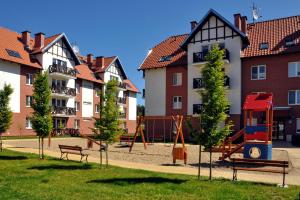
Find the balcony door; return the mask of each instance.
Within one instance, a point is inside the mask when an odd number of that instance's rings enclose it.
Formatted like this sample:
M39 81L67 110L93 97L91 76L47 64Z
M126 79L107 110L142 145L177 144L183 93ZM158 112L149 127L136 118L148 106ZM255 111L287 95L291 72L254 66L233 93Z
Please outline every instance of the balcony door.
M66 107L66 100L64 99L52 99L52 106L61 107Z
M53 129L55 129L66 128L67 122L66 118L53 118Z
M273 132L272 136L273 140L281 140L285 141L286 139L286 119L284 118L275 118L273 125Z

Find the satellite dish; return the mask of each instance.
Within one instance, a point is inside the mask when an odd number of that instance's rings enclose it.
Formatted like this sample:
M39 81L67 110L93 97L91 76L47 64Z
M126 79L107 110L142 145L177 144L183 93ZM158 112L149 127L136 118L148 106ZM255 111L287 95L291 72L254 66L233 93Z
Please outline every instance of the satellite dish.
M76 55L79 55L80 53L79 47L75 44L73 44L72 47L73 50Z
M260 14L260 9L256 6L255 6L254 2L253 5L251 9L252 9L252 11L253 23L258 20L258 19L262 17Z

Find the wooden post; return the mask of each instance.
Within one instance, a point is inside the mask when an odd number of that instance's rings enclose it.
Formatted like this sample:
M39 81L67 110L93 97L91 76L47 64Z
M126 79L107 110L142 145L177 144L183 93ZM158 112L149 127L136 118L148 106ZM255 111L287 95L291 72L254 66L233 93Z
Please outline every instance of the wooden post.
M146 149L147 148L145 140L143 131L141 126L144 121L145 117L141 116L138 116L137 120L138 122L136 127L136 131L135 132L134 137L130 146L129 151L130 152L131 152L134 144L139 133L140 133L141 137L142 137L142 141L144 145L144 149Z
M246 128L247 124L247 112L248 111L244 110L244 128ZM244 134L244 143L246 141L245 136L247 134Z
M272 105L270 112L270 125L271 123L270 127L271 125L270 131L269 135L270 134L269 140L270 138L270 141L272 141L272 137L273 125L273 116L274 118L273 113L274 115L273 111L273 107Z
M268 136L269 139L270 133L270 114L268 109L266 112L266 127L268 128L267 132ZM269 140L268 138L267 140Z
M252 126L253 116L253 111L249 111L249 125Z

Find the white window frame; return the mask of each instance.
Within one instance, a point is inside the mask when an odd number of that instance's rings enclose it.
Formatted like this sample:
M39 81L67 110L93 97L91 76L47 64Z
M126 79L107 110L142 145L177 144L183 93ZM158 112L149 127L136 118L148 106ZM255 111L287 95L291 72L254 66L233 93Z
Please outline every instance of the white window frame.
M288 65L288 77L291 78L296 77L300 77L300 61L296 61L298 62L289 62ZM291 72L292 68L292 64L295 64L295 70L294 68L293 72ZM298 74L299 72L299 76Z
M267 76L266 65L257 65L255 66L251 66L251 80L262 80L266 80L267 77L265 76ZM257 78L255 78L257 79L253 78L253 68L257 68ZM264 77L261 77L260 68L265 68L265 70Z
M80 102L76 101L75 104L75 109L76 111L80 111Z
M182 84L182 73L173 73L172 80L172 85L175 86L181 86Z
M80 120L79 119L75 119L74 122L74 129L80 129Z
M29 95L26 96L26 107L31 107L33 101L33 96L29 96ZM28 101L28 100L30 100ZM29 99L28 99L29 98ZM29 104L28 104L29 103Z
M296 118L296 133L300 133L300 118ZM299 128L298 125L298 119L299 121Z
M29 117L26 117L26 121L25 128L28 129L32 129L32 123Z
M76 94L80 94L80 87L79 83L77 83L75 84Z
M33 74L29 73L26 73L26 85L28 85L32 86L33 84Z
M97 88L95 90L95 96L98 97L100 96L100 90L101 89Z
M298 97L297 93L299 93L300 93L300 92L300 90L289 90L288 93L288 105L300 105L300 98L298 100L297 99L297 95ZM289 96L290 92L295 92L295 100L294 98L295 102L296 103L290 103L290 94ZM300 94L299 94L299 98L300 96Z
M173 96L173 109L182 109L182 96Z
M95 104L95 113L99 113L100 111L100 105L99 104Z

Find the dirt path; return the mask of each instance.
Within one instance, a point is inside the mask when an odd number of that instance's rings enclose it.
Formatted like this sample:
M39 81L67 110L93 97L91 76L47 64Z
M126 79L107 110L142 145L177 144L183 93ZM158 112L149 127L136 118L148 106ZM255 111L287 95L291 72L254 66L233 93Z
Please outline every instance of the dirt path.
M195 175L197 174L198 146L194 145L187 145L188 151L188 162L186 166L180 160L175 167L172 163L172 145L168 144L158 144L148 145L147 151L144 149L142 144L136 144L133 149L132 153L128 153L128 147L125 147L118 144L111 145L109 148L109 162L111 165L129 168L140 169L159 172ZM259 173L247 172L238 172L238 179L243 180L260 182L273 183L277 184L282 182L282 175L278 174ZM36 139L24 139L22 140L8 140L4 141L4 146L10 149L22 152L38 153L38 144ZM86 147L86 139L76 138L63 138L59 139L52 139L51 146L50 148L46 147L45 150L46 155L60 158L60 152L58 148L58 144L73 145L78 145L84 148ZM213 153L213 177L221 177L231 179L232 177L232 170L231 170L228 162L222 162L218 161L219 153ZM287 184L300 185L300 168L298 168L298 154L300 157L300 150L294 149L295 150L291 153L293 158L296 157L292 162L294 167L290 169L289 173L287 176ZM285 160L289 160L289 155L285 148L273 149L273 159ZM209 160L208 153L204 152L203 155L201 169L201 175L208 176L208 164ZM94 146L91 150L86 150L90 153L89 162L94 162L99 163L99 154L98 147ZM78 160L78 156L70 156L71 159ZM237 153L237 157L242 156Z

